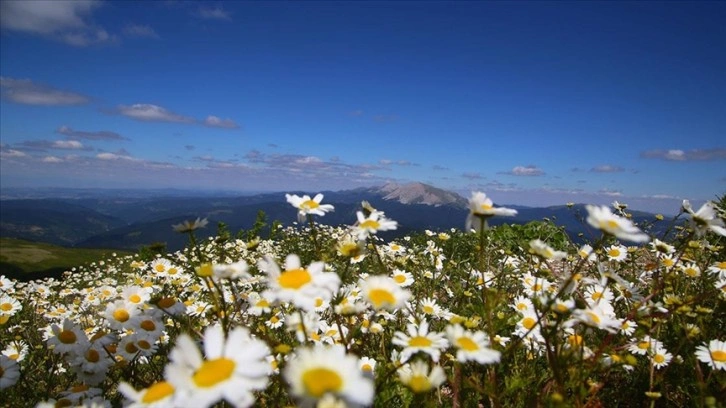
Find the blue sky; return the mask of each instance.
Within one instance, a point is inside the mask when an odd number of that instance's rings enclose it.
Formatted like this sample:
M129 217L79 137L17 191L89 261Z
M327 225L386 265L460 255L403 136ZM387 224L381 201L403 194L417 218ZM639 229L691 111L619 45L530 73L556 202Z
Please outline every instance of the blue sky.
M529 205L623 201L636 208L675 212L680 199L709 200L726 190L726 2L221 2L7 1L0 2L0 187L45 186L217 189L244 191L334 190L416 180L469 195L472 190L483 190L498 203Z

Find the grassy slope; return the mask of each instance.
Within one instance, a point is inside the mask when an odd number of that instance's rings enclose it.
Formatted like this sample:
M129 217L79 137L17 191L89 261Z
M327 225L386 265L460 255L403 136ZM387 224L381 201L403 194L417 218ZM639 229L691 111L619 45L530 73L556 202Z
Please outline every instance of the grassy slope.
M127 255L127 252L107 249L66 248L49 244L33 242L9 238L0 238L0 275L4 275L21 280L50 276L59 276L64 271L80 265L107 259L114 253L120 256Z

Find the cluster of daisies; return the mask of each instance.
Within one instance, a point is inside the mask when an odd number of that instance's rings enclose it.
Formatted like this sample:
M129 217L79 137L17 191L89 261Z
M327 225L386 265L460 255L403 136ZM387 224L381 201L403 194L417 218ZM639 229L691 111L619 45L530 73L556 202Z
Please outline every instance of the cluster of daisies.
M427 232L420 237L385 242L376 235L399 226L383 212L364 202L352 226L333 227L313 222L335 208L322 202L323 196L285 196L297 211L300 224L280 229L277 239L244 241L239 239L208 240L186 250L148 260L132 257L117 257L74 270L62 282L52 279L22 283L0 277L0 347L0 392L39 407L51 406L208 407L223 401L234 407L290 405L338 407L372 405L381 389L408 390L412 395L460 388L456 372L469 368L472 375L483 375L517 353L546 362L552 358L596 364L603 373L612 370L634 371L639 364L660 372L690 356L714 371L726 371L726 341L706 336L699 324L726 300L726 261L713 258L716 249L707 238L726 235L726 230L712 202L695 211L684 201L697 240L682 249L652 238L629 220L623 206L587 206L587 224L604 233L604 240L577 248L554 248L538 238L517 253L492 248L470 247L475 253L462 253L450 244L488 235L487 221L490 217L516 215L516 210L494 206L490 198L479 192L472 194L465 231ZM657 335L673 315L690 322L684 327L693 348ZM201 219L174 226L178 232L192 234L208 222ZM707 304L696 304L697 295L712 292ZM40 392L32 381L48 386ZM638 322L651 321L647 328Z

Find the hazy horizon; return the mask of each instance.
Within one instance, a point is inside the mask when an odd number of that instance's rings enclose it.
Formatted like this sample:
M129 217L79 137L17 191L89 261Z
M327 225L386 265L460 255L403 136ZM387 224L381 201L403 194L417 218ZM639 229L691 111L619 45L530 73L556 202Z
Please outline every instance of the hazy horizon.
M17 187L150 188L233 191L333 191L394 183L421 182L469 196L472 191L484 191L500 204L543 206L580 202L607 204L617 200L644 211L674 213L684 198L698 203L726 192L726 52L721 39L726 37L726 2L135 2L80 0L76 1L2 1L0 8L0 190Z

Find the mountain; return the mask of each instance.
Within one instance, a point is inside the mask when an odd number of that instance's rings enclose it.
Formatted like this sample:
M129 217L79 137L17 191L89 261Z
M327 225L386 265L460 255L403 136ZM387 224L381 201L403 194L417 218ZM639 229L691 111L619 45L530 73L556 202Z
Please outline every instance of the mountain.
M377 189L381 194L385 194L383 200L392 200L397 201L403 204L423 204L433 206L449 205L460 208L467 208L468 204L468 200L456 193L441 189L422 183L410 183L401 185L396 183L389 183Z
M124 221L110 215L103 214L90 208L66 200L47 199L45 200L3 200L0 204L0 237L8 237L48 243L65 246L69 246L79 241L124 225Z
M23 200L0 200L0 237L18 238L67 246L90 248L110 248L132 250L158 242L166 243L168 250L181 249L187 242L187 236L173 232L172 225L199 217L209 219L208 227L198 231L198 239L216 235L218 222L226 224L232 233L252 228L259 211L265 211L268 222L279 221L285 226L296 222L296 211L285 201L285 193L265 193L242 196L183 196L173 195L152 197L147 194L130 194L126 197L105 193L97 197L84 193L78 198ZM463 228L468 212L468 201L458 194L421 183L399 184L390 183L383 186L339 191L323 191L324 203L333 205L335 209L317 221L329 225L352 225L364 199L399 223L399 229L382 235L388 239L427 229L440 230ZM583 220L587 213L583 205L538 208L516 207L518 214L513 217L494 217L488 222L492 226L511 223L520 224L547 218L564 228L576 241L579 234L588 240L599 236L599 232L591 230ZM653 221L653 214L633 212L633 221ZM300 195L313 193L297 191L289 193Z

